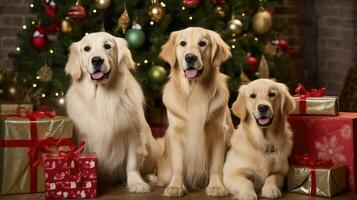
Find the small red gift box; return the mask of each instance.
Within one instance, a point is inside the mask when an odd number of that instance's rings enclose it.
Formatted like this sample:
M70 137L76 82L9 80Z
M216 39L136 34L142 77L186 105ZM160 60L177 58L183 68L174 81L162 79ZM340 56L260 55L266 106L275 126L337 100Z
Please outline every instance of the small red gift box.
M292 156L307 154L310 154L320 160L331 160L335 164L347 165L347 181L349 190L355 192L356 190L357 177L356 154L356 150L355 145L357 145L357 113L345 113L341 112L338 116L297 116L295 115L289 116L289 121L294 133L294 144L292 154Z
M44 162L45 164L45 194L46 198L60 199L67 198L93 198L97 196L97 163L96 154L92 153L86 154L81 153L84 147L84 141L77 147L72 149L68 152L61 152L57 154L47 154Z

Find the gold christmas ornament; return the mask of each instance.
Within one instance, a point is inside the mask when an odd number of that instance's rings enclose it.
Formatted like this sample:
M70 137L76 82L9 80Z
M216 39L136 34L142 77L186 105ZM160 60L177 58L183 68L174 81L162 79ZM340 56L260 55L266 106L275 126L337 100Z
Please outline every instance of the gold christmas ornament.
M244 72L242 68L241 67L240 79L240 83L241 85L245 85L249 83L250 82L252 81L248 78L248 77Z
M37 73L38 77L39 75L39 80L41 80L43 82L48 82L52 80L53 72L51 68L46 64L42 67L41 67Z
M163 7L158 3L155 1L154 0L152 4L149 8L148 11L148 15L152 21L159 22L162 18L164 15L166 11L164 7Z
M268 32L270 29L272 25L272 17L270 13L268 11L264 10L262 11L260 11L253 16L252 23L253 29L256 33L260 34L264 34Z
M262 55L260 63L258 69L259 77L262 78L269 78L270 76L270 72L269 67L264 55Z
M238 19L231 19L228 23L228 27L232 33L232 34L237 35L241 33L243 29L243 23Z
M124 35L129 25L129 20L130 22L129 15L126 8L125 8L123 12L119 18L118 21L118 28L121 32L122 30L122 32Z
M111 0L95 0L95 5L97 9L103 10L107 9L110 5L111 4Z
M225 12L223 8L221 6L217 6L214 10L215 14L218 15L218 16L223 18L225 16Z
M73 30L71 21L67 19L65 19L61 21L61 31L65 33L72 32L72 30Z
M269 42L265 45L264 49L264 53L267 55L272 56L276 55L277 51L276 45L275 47L272 43L273 42Z

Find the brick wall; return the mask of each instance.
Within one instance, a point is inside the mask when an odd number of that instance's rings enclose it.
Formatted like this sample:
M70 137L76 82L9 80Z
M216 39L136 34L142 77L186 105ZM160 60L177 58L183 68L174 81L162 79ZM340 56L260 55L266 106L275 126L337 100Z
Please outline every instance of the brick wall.
M12 64L9 58L7 57L8 53L15 50L18 43L17 41L16 34L21 30L22 26L31 16L29 11L29 7L31 0L0 0L0 64L0 68L8 70L12 69Z
M317 22L318 22L318 37L317 42L318 52L317 56L318 62L318 82L322 85L327 86L330 93L338 95L341 91L346 73L349 68L357 63L357 0L345 0L341 1L331 0L316 0L315 2Z

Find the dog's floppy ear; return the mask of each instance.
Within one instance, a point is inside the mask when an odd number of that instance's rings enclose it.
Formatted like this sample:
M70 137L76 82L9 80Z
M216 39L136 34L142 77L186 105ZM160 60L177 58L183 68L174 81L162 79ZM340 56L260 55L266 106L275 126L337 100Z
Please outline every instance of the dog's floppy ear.
M159 55L159 57L169 63L171 67L174 67L176 64L176 47L175 47L177 35L178 34L177 31L171 33L169 39L162 47L162 49Z
M212 49L211 56L211 61L214 66L218 67L225 61L229 58L231 57L231 53L230 48L223 40L219 34L213 31L210 31L210 34L212 45L211 51Z
M246 85L242 85L239 90L239 93L237 99L233 104L231 109L233 113L234 114L242 120L244 120L246 117L246 102L245 97L246 99L245 90Z
M115 41L117 46L118 56L117 54L118 64L118 68L120 65L124 65L126 66L130 69L135 69L135 63L132 58L132 55L128 47L128 45L125 39L117 37L115 37ZM120 56L121 54L121 58Z
M81 69L79 59L79 52L80 54L79 46L79 42L74 42L76 43L72 43L72 44L69 48L69 57L67 63L65 67L65 73L70 75L74 81L80 79L81 75Z
M285 116L289 114L295 109L296 105L296 103L293 98L289 92L289 91L286 85L282 84L283 83L278 83L281 96L281 113L284 117Z

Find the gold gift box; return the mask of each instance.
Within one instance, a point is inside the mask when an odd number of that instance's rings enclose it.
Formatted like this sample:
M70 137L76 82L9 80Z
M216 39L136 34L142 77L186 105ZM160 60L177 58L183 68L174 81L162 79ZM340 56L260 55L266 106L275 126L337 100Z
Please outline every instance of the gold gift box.
M346 167L343 165L337 165L330 168L319 168L315 169L316 171L316 195L324 197L332 197L342 192L347 189L346 179L347 175L346 174ZM287 188L288 192L292 192L306 194L311 194L311 170L309 167L295 166L290 166L287 178Z
M338 97L336 96L325 96L323 97L307 97L306 100L306 113L302 113L300 112L300 108L301 98L299 97L293 97L296 102L296 107L292 114L309 115L338 115L339 109L339 104Z
M28 112L32 112L33 110L33 105L31 104L25 104L7 103L0 103L0 115L13 115L18 114L18 108L23 108Z
M29 147L0 147L0 194L30 193L30 178L29 157L28 153L29 151ZM53 118L43 118L36 121L37 132L38 140L42 140L50 137L57 138L72 138L73 128L73 123L68 117L57 116ZM11 117L9 118L0 118L0 140L8 141L11 140L31 140L30 125L29 119L16 117ZM43 164L41 163L37 169L37 192L44 192L45 188L44 179L45 181ZM58 150L63 150L67 147L63 147Z

